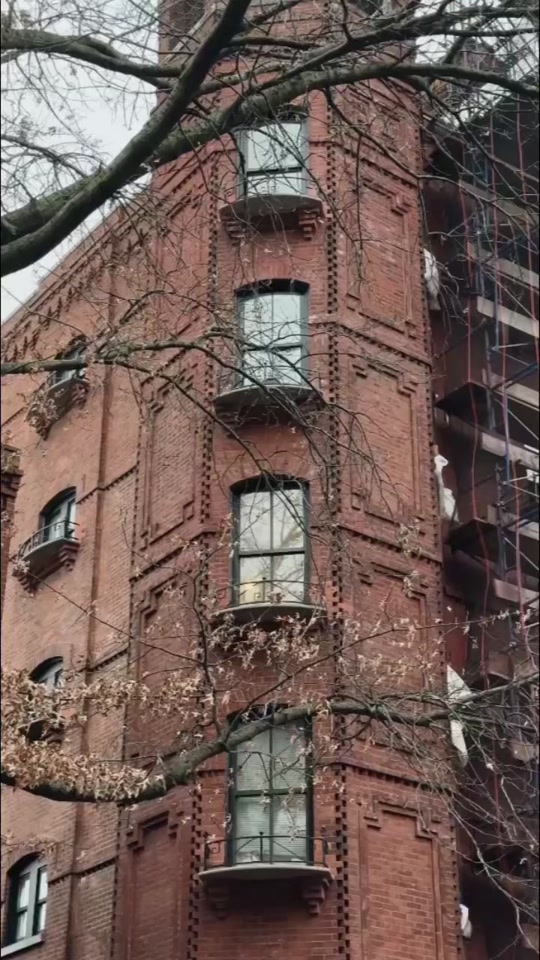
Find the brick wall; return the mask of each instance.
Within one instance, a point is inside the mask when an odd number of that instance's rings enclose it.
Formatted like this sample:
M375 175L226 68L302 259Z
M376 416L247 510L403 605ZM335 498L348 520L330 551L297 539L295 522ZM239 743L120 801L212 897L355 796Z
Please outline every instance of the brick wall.
M327 128L325 99L314 96L310 113L312 163L327 200L312 237L281 229L235 245L219 220L225 166L221 152L210 150L198 170L186 163L159 174L155 189L171 204L167 228L149 240L156 257L151 269L127 235L109 261L103 251L95 272L81 263L78 290L65 278L42 294L40 314L52 313L48 325L22 315L11 324L12 349L53 353L62 348L66 319L88 336L119 315L125 302L167 275L168 282L136 322L147 337L197 336L209 316L230 316L234 289L261 279L294 279L309 284L310 371L330 407L304 429L293 424L226 429L200 408L212 404L217 369L198 351L164 356L178 380L171 383L91 368L86 403L54 424L44 440L26 420L25 402L39 382L29 377L8 384L7 421L22 458L23 480L17 502L15 546L35 530L40 509L60 488L76 487L80 548L72 570L56 571L31 595L9 576L4 616L6 662L30 669L52 654L92 676L137 669L163 676L182 647L182 629L188 630L188 600L168 604L164 584L184 572L184 544L202 536L212 558L203 572L224 607L231 600L229 547L215 548L231 503L230 486L265 469L309 481L313 529L313 587L332 615L358 618L367 634L385 608L389 617L412 617L422 626L440 614L440 561L431 458L431 370L421 276L421 239L414 172L421 158L411 114L380 89L377 94L386 136L407 148L411 177L366 145L359 181L350 145ZM43 956L48 960L69 956L82 960L250 960L255 956L304 960L452 960L459 955L456 882L448 811L420 809L417 781L407 759L384 743L360 743L322 779L315 792L315 830L328 834L333 878L325 900L311 916L298 888L278 881L238 887L217 912L199 880L205 834L223 830L228 772L222 759L208 766L195 789L175 790L164 800L117 815L115 810L66 807L7 792L6 819L21 842L37 824L38 837L56 842L51 862L51 910ZM124 734L121 717L91 721L85 736L87 748L111 757L130 756L169 746L175 733L167 720L145 724L130 710ZM417 584L408 598L402 588L411 567L399 544L398 525L417 524ZM145 651L137 640L153 621L160 624L153 638L169 638L170 650ZM391 660L397 651L391 639L364 647ZM334 689L331 670L319 681ZM185 396L187 387L197 397L196 407ZM419 643L429 642L430 634L418 630Z

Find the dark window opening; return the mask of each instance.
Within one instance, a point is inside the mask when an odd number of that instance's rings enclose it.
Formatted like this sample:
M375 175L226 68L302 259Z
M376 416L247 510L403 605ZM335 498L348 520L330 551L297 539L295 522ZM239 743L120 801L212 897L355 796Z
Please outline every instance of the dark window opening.
M40 534L42 543L62 538L70 538L74 537L75 521L76 493L73 488L59 495L45 508L40 517Z
M41 684L48 690L55 690L59 685L63 675L63 662L62 658L53 658L43 663L32 672L31 677L33 682Z
M47 867L41 860L35 858L12 870L9 876L8 901L5 946L25 941L39 934L44 930L46 919L48 886L47 881Z

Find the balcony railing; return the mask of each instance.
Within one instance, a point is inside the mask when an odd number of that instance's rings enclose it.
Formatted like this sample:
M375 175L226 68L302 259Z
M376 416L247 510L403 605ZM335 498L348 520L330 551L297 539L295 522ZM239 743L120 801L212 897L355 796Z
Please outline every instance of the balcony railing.
M14 566L13 573L26 589L31 592L35 590L40 580L62 567L72 568L79 546L79 542L75 535L77 525L71 520L67 518L43 526L24 542L19 548Z
M276 369L273 377L258 375L254 369L246 368L246 374L242 374L243 358L233 358L231 362L238 369L222 368L218 371L215 401L216 412L221 416L233 417L235 421L278 422L297 420L305 415L306 407L321 407L324 402L317 378L314 382L307 369L307 357L303 356L297 365L287 363L286 352L278 365L279 353L275 351Z
M271 835L261 832L255 835L216 839L205 837L203 860L203 871L228 867L238 867L252 864L269 865L300 865L326 868L329 850L329 843L326 836L310 837L302 834L297 837L293 835ZM305 856L299 855L300 844L304 846Z
M66 414L68 410L75 406L83 406L90 386L84 370L81 370L59 379L53 374L37 392L28 409L28 420L40 435L45 438L53 424Z
M310 915L317 916L332 879L332 871L327 862L329 846L326 836L312 837L271 836L261 833L254 836L212 840L207 836L204 844L203 867L199 874L209 900L218 915L224 917L227 911L227 904L234 890L240 890L243 899L256 881L279 883L285 882L284 890L288 901L291 891L289 881L293 881L306 905ZM239 846L249 845L249 860L238 858ZM298 855L299 841L305 845L306 855L302 857Z
M239 605L244 604L261 603L276 604L305 603L307 599L307 587L305 578L298 580L288 580L278 577L272 579L263 577L255 581L246 581L238 584L235 589L236 601Z
M63 540L74 540L76 524L71 520L67 518L43 526L30 537L20 546L18 554L18 559L25 560L31 552L45 545L51 545Z

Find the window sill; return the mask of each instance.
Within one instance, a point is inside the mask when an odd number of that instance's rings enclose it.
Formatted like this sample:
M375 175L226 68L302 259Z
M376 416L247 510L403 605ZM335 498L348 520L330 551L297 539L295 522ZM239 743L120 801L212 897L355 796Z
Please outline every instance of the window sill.
M320 865L312 865L300 862L296 863L285 862L272 864L250 863L218 867L200 871L199 877L210 905L218 917L226 918L232 901L238 903L238 892L243 902L245 894L249 891L253 882L276 882L283 885L283 896L289 902L292 885L297 888L310 916L317 916L326 897L327 891L332 881L332 872L328 867Z
M297 420L301 414L300 408L310 404L321 404L322 398L319 392L307 384L254 383L221 392L214 398L214 406L217 415L240 422L256 421L261 423L278 422L285 420Z
M318 224L323 222L323 203L319 198L306 194L261 194L240 198L224 205L220 211L220 216L226 232L233 243L240 244L252 230L271 232L277 227L281 230L295 229L300 231L306 240L310 240L315 234Z
M203 883L208 880L216 880L239 881L259 879L264 880L274 880L303 878L312 879L326 878L330 882L333 874L327 866L309 864L303 861L286 861L272 863L250 862L240 863L232 865L212 867L200 872L198 877Z
M39 933L33 936L2 947L0 951L0 958L8 957L32 948L44 942L44 938L43 933Z
M216 620L221 621L227 617L232 617L236 625L256 624L261 625L275 625L278 620L291 617L295 618L299 617L308 621L320 621L323 616L323 609L313 604L287 601L273 603L269 602L246 603L233 605L220 611L216 615Z

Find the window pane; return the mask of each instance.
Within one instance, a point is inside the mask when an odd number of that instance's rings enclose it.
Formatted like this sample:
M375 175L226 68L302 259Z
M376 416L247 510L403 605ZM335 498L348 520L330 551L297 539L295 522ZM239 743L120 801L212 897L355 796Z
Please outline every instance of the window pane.
M267 125L259 130L247 131L245 141L245 166L247 172L261 170L277 170L301 166L303 159L304 144L303 127L302 123L278 123Z
M244 338L246 342L243 365L246 374L245 383L255 382L297 382L303 378L296 368L300 367L303 356L301 347L303 296L292 293L275 293L241 301L241 313Z
M236 803L235 818L235 859L237 863L248 863L258 862L270 859L270 799L262 797L238 797Z
M300 342L303 299L302 295L290 293L274 293L273 298L273 325L272 346L296 345Z
M47 530L47 539L52 540L63 536L64 530L64 505L60 504L53 510L48 513L45 519Z
M255 491L255 492L242 494L240 498L240 552L251 552L267 550L271 547L271 495L269 491Z
M294 158L297 163L302 159L305 151L306 133L305 124L301 121L292 121L294 122L281 123L279 127L279 132L289 153L290 159Z
M27 873L19 878L17 886L17 897L16 901L18 910L28 907L28 902L30 883L30 878Z
M265 731L239 747L236 756L236 779L235 783L237 791L247 791L252 790L262 792L268 788L270 781L270 731Z
M242 320L242 330L243 336L249 346L264 346L271 342L272 338L273 318L273 298L270 294L247 298L240 298L240 309Z
M62 678L63 670L62 662L56 662L45 666L41 669L37 670L33 675L34 682L42 684L48 689L51 690L57 687L60 683Z
M281 195L303 195L305 192L305 176L303 171L292 171L290 172L273 175L249 175L246 186L246 192L248 196Z
M258 556L256 557L244 557L240 559L239 581L238 588L238 603L260 603L271 599L273 586L271 574L271 560L269 556Z
M262 170L274 167L275 145L275 134L272 127L268 126L259 130L250 130L245 133L244 160L246 171Z
M245 152L244 159L247 172L259 170L282 170L291 167L299 167L303 163L304 153L304 141L302 123L280 123L269 124L260 130L248 130L245 139Z
M75 499L73 498L67 502L66 517L69 523L67 530L67 535L72 535L74 531L75 516L76 506Z
M273 857L274 861L306 860L307 852L306 829L306 799L302 796L273 797Z
M273 590L272 597L275 602L289 601L302 603L305 599L305 570L303 554L295 554L291 555L274 555Z
M45 927L47 904L45 900L44 902L36 906L35 918L34 923L34 933L38 933L42 931Z
M260 350L245 353L242 362L245 375L243 382L247 385L260 383L269 384L305 383L306 379L303 370L303 354L301 348L297 348L275 352Z
M27 926L28 914L26 910L22 913L18 913L15 928L15 940L17 941L23 939L28 936L27 931Z
M305 788L306 780L305 737L297 728L286 727L273 727L272 753L273 757L272 786L276 790Z
M57 666L48 670L42 681L43 685L49 690L54 690L60 683L63 671L61 666Z
M304 517L304 494L300 488L292 488L281 491L277 490L273 495L273 550L302 549L304 545L305 526Z
M258 797L240 797L236 799L235 812L235 862L257 862L269 860L270 848L270 802L268 798Z
M39 871L38 880L37 901L44 901L47 897L48 886L47 871L45 867L41 867Z
M61 520L55 520L49 525L48 538L49 540L53 540L61 538L65 535L65 523L63 519Z
M251 351L244 353L242 364L244 371L244 383L248 385L260 383L267 383L273 380L276 382L277 372L274 368L277 359L270 353L264 350Z
M307 385L304 369L304 355L300 347L281 351L272 358L272 369L273 377L279 384L303 384Z

